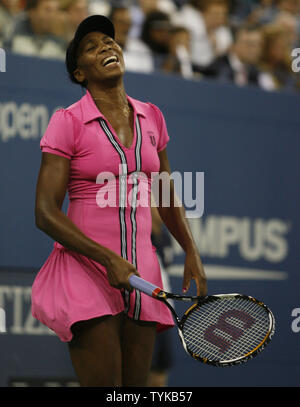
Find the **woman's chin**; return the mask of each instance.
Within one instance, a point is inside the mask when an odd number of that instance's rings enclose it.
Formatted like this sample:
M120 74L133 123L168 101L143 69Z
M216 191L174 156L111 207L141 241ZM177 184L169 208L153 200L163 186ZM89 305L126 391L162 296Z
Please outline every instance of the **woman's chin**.
M118 68L114 69L110 69L112 70L108 71L101 75L101 79L102 81L107 79L108 80L117 79L122 78L124 74L124 70L122 70Z

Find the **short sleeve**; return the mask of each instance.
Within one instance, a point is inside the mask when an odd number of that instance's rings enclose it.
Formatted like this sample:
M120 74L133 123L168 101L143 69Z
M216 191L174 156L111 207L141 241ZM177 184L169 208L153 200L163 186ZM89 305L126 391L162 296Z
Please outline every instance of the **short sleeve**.
M159 139L157 145L157 151L159 152L163 150L166 146L169 140L169 137L165 119L162 112L161 111L156 105L149 103L150 105L153 109L154 110L157 124L159 133Z
M43 152L47 152L65 157L69 159L74 155L74 130L73 119L72 114L64 109L58 109L52 116L50 120L47 128L40 142L40 147Z

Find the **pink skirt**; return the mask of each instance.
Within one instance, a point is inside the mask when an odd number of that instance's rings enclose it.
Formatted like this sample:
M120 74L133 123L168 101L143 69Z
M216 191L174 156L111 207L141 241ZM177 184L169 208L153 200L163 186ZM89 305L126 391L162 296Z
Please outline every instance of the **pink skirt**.
M56 333L62 342L70 342L73 336L71 326L76 322L90 319L106 315L115 315L125 311L124 290L115 289L109 284L104 267L92 260L73 251L67 249L56 243L53 250L34 280L31 297L32 303L32 315ZM165 304L141 293L140 304L139 320L157 322L157 331L161 332L174 326L172 314ZM155 267L151 271L151 275L144 275L140 272L141 277L163 288L160 269L156 254L153 253ZM130 295L128 313L129 318L134 318L135 290Z

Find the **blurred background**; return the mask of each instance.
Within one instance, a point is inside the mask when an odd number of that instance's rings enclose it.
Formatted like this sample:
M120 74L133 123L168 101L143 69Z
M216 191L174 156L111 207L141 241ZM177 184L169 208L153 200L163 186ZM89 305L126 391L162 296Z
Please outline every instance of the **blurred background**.
M291 51L299 46L300 20L300 6L298 0L133 0L124 1L87 0L0 0L0 46L13 53L62 60L64 59L66 47L80 21L91 14L104 14L112 19L117 28L116 39L125 52L127 71L148 73L157 72L165 72L199 80L207 78L222 82L232 82L240 86L251 84L265 90L299 90L299 78L291 70Z
M180 344L175 329L157 341L149 386L300 386L300 363L299 340L300 330L299 271L299 181L300 77L297 60L300 50L300 0L142 0L122 1L86 0L0 0L0 291L0 386L77 386L66 346L48 329L32 318L30 310L31 286L37 272L50 253L54 242L35 228L34 219L35 186L41 158L39 143L54 110L72 104L85 93L82 89L70 83L64 67L65 50L79 22L90 14L103 14L111 18L116 28L116 40L123 49L127 72L125 76L126 91L132 97L157 104L164 113L170 136L168 149L172 170L191 173L204 172L204 213L201 218L189 219L207 273L209 293L241 292L261 299L272 309L276 319L276 334L270 346L256 358L241 366L221 369L202 365L186 355ZM184 257L182 251L153 213L153 238L163 270L166 286L176 293L181 291ZM185 305L175 304L179 314L184 312ZM193 198L184 205L192 210ZM194 179L194 193L198 187Z

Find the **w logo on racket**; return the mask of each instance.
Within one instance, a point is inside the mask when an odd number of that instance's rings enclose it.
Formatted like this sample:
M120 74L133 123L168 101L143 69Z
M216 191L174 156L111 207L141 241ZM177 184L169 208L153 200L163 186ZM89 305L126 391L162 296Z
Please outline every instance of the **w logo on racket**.
M231 347L232 343L229 339L230 338L234 341L236 341L244 334L245 330L250 328L256 321L252 316L245 312L240 310L230 310L225 312L220 315L217 323L210 326L205 330L204 335L204 339L212 344L217 346L223 354L225 352ZM234 324L234 320L238 320L240 328ZM231 319L231 322L227 321Z

